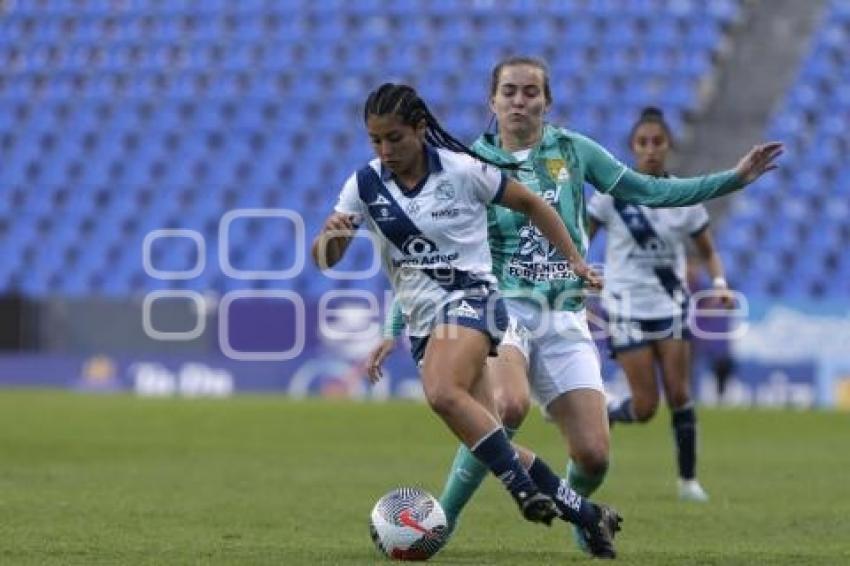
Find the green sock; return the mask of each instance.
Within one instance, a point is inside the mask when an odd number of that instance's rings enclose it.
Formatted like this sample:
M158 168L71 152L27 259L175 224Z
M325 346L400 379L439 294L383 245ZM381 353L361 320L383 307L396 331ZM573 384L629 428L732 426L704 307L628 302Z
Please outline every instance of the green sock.
M588 497L594 493L603 482L607 472L607 467L601 473L595 474L588 474L576 463L570 460L567 465L567 474L568 482L571 488L584 497Z
M474 456L466 446L461 444L458 449L441 495L439 501L446 515L450 528L454 528L457 518L489 472L488 468ZM508 438L512 438L517 431L505 427Z

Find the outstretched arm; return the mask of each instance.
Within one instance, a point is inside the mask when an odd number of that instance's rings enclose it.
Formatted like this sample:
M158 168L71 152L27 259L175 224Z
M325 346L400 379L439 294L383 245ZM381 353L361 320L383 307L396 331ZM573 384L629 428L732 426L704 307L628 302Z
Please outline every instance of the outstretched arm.
M602 147L588 138L583 138L580 145L585 155L587 167L587 179L599 190L625 202L655 207L686 206L695 204L736 191L753 182L763 174L776 168L775 160L783 153L782 143L775 142L754 146L739 162L734 169L702 176L687 178L661 178L641 174L630 169L618 161Z
M693 178L663 178L646 175L627 169L617 183L607 193L620 201L654 207L668 207L689 206L739 190L745 186L733 170Z

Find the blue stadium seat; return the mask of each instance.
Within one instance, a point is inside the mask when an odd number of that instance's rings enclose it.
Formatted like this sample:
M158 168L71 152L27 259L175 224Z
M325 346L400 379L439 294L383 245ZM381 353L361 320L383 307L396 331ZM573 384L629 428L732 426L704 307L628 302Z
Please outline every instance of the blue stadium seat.
M850 90L847 86L850 69L846 59L835 56L836 51L846 49L847 27L839 24L839 13L846 4L839 1L832 1L808 55L804 60L795 82L767 129L768 135L785 141L789 149L781 175L771 175L747 191L747 195L766 206L773 227L759 241L759 259L768 268L779 258L794 257L793 277L786 277L782 285L768 284L753 291L784 297L806 297L821 300L846 296L848 289L842 285L850 268L845 264L843 251L850 242L850 186L842 182L850 172L843 163L847 145L846 113L850 111ZM725 226L754 226L756 220L735 209ZM730 241L721 239L721 252L736 250Z
M126 0L117 11L112 0L82 2L23 2L4 19L0 42L0 63L11 69L8 80L0 80L0 138L8 145L0 172L0 219L7 218L8 269L0 270L0 284L16 285L35 295L59 291L72 297L96 292L112 296L172 286L140 275L139 251L144 234L161 227L195 227L215 241L217 222L224 211L241 206L280 206L303 209L309 233L315 233L349 170L372 158L360 115L365 94L385 79L414 81L454 134L472 140L487 124L486 89L492 64L524 38L529 51L549 58L556 103L552 117L568 117L567 125L609 144L623 156L625 132L641 106L652 101L665 108L677 133L682 127L681 112L696 105L696 82L708 73L725 24L738 15L738 2L682 0L665 7L665 15L654 0L584 2L580 0L513 0L500 4L498 17L488 2L363 0L355 2L184 0ZM833 161L841 152L839 118L823 117L816 122L825 143L804 153L814 172L798 191L814 197L828 174L838 177ZM278 233L262 227L254 236L236 234L237 244L252 249L243 259L268 268L290 257L274 249ZM35 276L15 272L22 249L40 240L63 252L36 258ZM229 281L210 267L199 279L174 285L198 289L210 284L222 290L253 285ZM336 284L310 270L287 286L315 294ZM791 137L808 125L803 115L776 120L775 130ZM823 50L839 50L841 30L832 28ZM174 269L187 259L175 250L163 258ZM844 240L837 224L826 240L834 247ZM833 88L833 104L845 104L846 92ZM383 280L350 284L355 288L381 287ZM44 223L48 211L62 211L55 222ZM835 65L818 70L818 77L831 77ZM799 109L810 111L809 100L801 93ZM789 244L784 236L769 240L779 248ZM750 237L757 224L751 218L745 230Z

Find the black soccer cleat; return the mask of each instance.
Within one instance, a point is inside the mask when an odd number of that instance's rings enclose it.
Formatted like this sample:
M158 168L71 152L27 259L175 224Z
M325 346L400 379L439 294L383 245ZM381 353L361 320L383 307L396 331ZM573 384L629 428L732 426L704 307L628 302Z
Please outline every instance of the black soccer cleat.
M521 492L513 494L516 501L519 506L524 517L527 521L542 523L551 526L552 521L560 515L558 508L552 499L544 493L537 491Z
M614 538L616 533L621 530L620 524L623 519L614 508L604 504L593 504L597 514L597 519L592 525L583 527L581 532L586 551L594 557L611 559L616 558L616 552L614 546Z

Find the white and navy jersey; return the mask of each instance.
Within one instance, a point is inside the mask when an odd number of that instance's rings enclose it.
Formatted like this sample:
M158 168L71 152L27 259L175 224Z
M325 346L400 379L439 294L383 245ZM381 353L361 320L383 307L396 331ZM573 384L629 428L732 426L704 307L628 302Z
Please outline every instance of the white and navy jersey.
M701 205L676 208L653 208L625 203L610 196L596 193L588 204L588 214L607 229L607 238L604 277L605 281L602 302L609 314L625 318L650 320L677 316L684 312L688 298L686 276L687 264L686 239L697 235L708 227L709 219L706 209Z
M406 319L411 337L429 334L439 306L451 299L463 295L486 295L498 286L492 271L491 256L487 238L487 206L500 200L508 178L498 169L484 164L466 155L426 146L428 173L426 178L408 192L402 192L393 175L376 159L350 177L343 187L335 211L355 215L377 236L381 246L382 261Z

